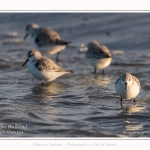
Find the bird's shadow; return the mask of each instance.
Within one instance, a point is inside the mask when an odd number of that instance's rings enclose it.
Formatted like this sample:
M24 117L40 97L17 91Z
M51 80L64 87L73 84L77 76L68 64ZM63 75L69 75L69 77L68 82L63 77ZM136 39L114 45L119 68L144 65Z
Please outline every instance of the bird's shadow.
M141 106L137 105L139 104L134 104L131 106L123 106L123 105L121 102L120 105L121 107L122 113L126 113L130 114L138 112L141 112L147 108L143 106Z

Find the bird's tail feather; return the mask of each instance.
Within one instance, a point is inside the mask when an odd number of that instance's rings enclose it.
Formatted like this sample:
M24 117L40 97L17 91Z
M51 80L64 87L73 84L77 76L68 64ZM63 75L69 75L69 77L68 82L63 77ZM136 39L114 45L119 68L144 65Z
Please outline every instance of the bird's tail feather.
M66 70L67 72L74 73L72 70Z

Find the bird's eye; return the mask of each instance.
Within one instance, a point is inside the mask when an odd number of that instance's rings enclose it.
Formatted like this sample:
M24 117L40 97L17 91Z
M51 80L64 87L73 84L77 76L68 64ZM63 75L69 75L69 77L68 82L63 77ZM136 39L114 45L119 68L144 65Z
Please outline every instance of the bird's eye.
M31 57L33 55L31 54L27 57Z
M36 43L40 41L39 38L36 38L35 41Z
M130 79L129 80L130 82Z

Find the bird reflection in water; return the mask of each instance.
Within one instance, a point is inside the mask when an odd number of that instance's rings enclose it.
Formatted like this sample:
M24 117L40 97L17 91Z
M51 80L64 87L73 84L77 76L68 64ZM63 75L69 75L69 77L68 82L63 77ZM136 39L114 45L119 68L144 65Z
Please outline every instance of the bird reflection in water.
M127 113L131 114L137 112L141 112L146 109L144 108L146 107L134 105L132 106L130 106L125 108L122 106L123 113Z
M89 86L93 84L98 85L106 85L111 83L111 82L109 78L109 77L101 75L95 75L91 76L93 75L87 75L89 76L85 76L84 79L84 81L82 77L82 81L81 85L84 85Z
M125 123L125 130L128 131L137 131L142 129L143 125L140 124L136 122L131 121L128 119L124 121Z
M42 85L44 86L38 85L36 86L31 89L32 93L33 96L33 94L39 97L40 95L40 99L45 99L49 98L50 99L57 96L59 94L66 88L70 86L69 85L61 83L51 82L53 83Z

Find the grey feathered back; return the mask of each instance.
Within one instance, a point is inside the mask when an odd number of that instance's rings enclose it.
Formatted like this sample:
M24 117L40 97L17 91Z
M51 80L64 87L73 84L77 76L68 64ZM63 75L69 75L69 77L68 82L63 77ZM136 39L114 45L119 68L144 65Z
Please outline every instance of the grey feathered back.
M35 43L39 46L45 46L50 44L61 45L65 45L69 43L69 42L66 41L61 39L61 38L58 33L51 29L47 28L41 28L36 31L36 36Z
M42 59L37 60L36 66L39 70L44 71L60 72L67 72L69 71L62 68L57 65L51 60L45 57L40 58Z
M92 42L91 42L87 45L88 49L86 53L86 55L88 58L92 58L92 57L100 59L101 58L107 58L111 57L111 54L109 50L106 46L103 45L98 43L99 42L94 41Z

